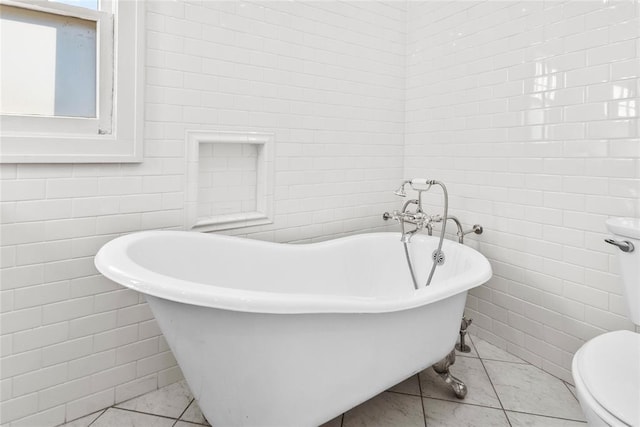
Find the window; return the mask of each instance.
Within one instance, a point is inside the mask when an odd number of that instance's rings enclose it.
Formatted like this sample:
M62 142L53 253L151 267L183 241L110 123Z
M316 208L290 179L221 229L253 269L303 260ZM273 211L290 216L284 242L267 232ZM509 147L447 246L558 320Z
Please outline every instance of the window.
M144 2L138 1L91 0L0 0L0 161L4 163L29 162L141 162L142 152L142 129L144 33Z

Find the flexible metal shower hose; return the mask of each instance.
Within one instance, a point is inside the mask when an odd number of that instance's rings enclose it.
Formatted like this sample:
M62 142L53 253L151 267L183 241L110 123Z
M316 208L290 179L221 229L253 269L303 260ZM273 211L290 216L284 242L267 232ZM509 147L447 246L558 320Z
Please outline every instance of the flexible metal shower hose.
M448 205L448 193L445 185L439 181L431 181L430 185L436 184L442 187L444 198L444 202L442 222L443 223L440 235L436 256L434 257L430 273L426 282L425 287L428 287L431 283L436 267L438 264L437 260L442 248L447 221ZM408 242L404 241L403 244L407 262L415 289L418 291L419 287L411 261L408 249ZM402 232L404 236L404 224L401 222Z

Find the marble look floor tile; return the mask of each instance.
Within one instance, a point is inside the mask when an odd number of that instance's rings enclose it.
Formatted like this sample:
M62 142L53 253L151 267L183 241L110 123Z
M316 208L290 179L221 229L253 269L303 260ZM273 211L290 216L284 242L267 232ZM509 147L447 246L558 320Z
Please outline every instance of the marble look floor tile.
M452 388L442 380L438 374L431 368L429 368L419 374L421 384L422 396L427 397L449 400L449 401L470 403L497 408L500 408L500 403L498 399L480 359L460 357L457 357L455 363L450 369L452 374L466 384L468 391L467 395L464 400L457 399L453 392Z
M196 400L194 399L180 418L181 420L189 422L208 426L209 424L206 419L202 413Z
M90 427L170 427L174 424L175 420L168 418L164 418L148 414L141 413L113 408L108 408Z
M179 421L173 426L176 427L201 427L201 425L199 424L192 423L183 421Z
M477 337L472 337L476 349L480 358L484 360L493 360L517 363L527 364L527 362Z
M576 421L546 417L543 416L506 411L507 415L512 427L585 427L587 423Z
M387 391L409 394L419 396L420 396L420 389L418 375L413 375L404 381L394 386Z
M59 427L87 427L101 415L106 410L102 410L86 416L69 422Z
M128 409L146 413L178 418L187 407L193 398L190 391L187 386L185 381L180 381L155 391L116 405L116 408Z
M463 426L474 427L481 426L504 427L509 427L508 421L504 413L501 409L492 408L427 398L424 398L424 406L426 414L426 424L430 427L458 427Z
M386 427L391 426L414 427L424 427L424 419L421 398L417 396L412 396L395 393L383 392L377 396L348 411L344 416L342 427Z
M563 381L531 365L486 360L484 362L492 382L505 409L539 415L543 415L582 421L584 420L582 412L577 401L565 385Z
M343 414L321 425L320 427L341 427L342 425Z

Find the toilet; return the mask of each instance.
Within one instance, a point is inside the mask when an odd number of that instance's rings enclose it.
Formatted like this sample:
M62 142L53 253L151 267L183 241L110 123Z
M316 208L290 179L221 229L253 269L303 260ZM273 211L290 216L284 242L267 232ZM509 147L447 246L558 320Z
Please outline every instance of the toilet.
M572 372L579 401L589 426L640 426L640 334L625 330L606 333L596 337L585 343L575 354L572 364ZM640 219L628 218L611 218L606 221L607 228L613 237L605 241L620 248L616 255L619 260L620 274L623 284L624 296L632 322L640 326Z

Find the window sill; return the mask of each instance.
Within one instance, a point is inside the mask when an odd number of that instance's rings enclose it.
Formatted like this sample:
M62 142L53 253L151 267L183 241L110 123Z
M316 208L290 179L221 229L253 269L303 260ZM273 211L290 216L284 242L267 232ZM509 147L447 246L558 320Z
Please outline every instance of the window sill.
M28 134L12 135L0 135L0 163L101 163L124 162L134 163L142 161L142 124L138 124L130 138L119 138L113 135L80 136L76 135L63 136L59 135Z

